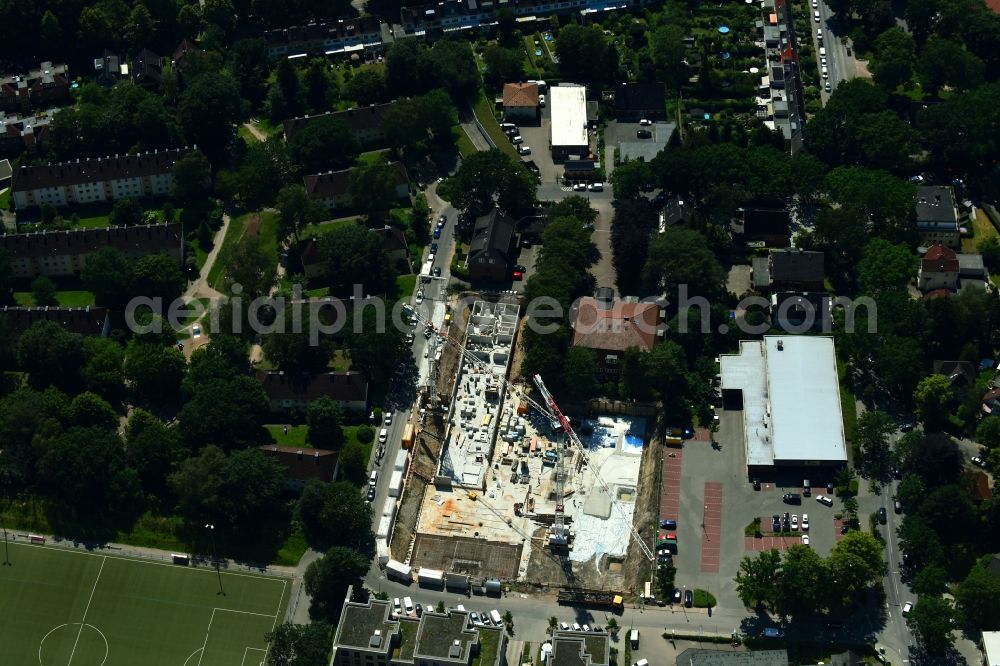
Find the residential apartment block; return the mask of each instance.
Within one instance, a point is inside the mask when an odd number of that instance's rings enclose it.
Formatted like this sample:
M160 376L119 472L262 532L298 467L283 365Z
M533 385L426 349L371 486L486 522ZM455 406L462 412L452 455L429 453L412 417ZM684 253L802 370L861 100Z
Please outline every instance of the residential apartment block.
M366 603L346 601L335 633L330 666L470 666L478 656L481 666L499 666L504 663L505 635L499 628L470 626L469 612L453 610L442 614L426 609L421 617L395 617L392 603L372 598ZM348 598L352 595L349 587Z
M45 60L40 66L25 73L0 77L0 110L7 111L19 110L27 111L40 107L68 101L70 97L70 83L68 66L64 64L55 64Z
M340 19L327 23L311 23L306 25L270 30L265 33L269 56L274 59L304 55L330 55L360 51L366 48L381 48L383 44L383 25L374 15L348 19Z
M58 207L79 204L114 201L124 197L141 197L167 196L171 194L174 180L173 169L177 161L189 152L189 148L154 151L132 155L118 155L37 166L21 166L13 175L12 197L15 207L19 210L47 204Z
M14 276L18 278L33 278L43 275L58 277L78 275L84 266L87 256L99 249L106 247L115 248L132 261L150 254L163 253L175 258L183 265L183 238L180 224L158 224L126 227L86 228L18 234L0 235L0 248L9 252Z
M19 335L40 321L53 321L66 331L82 335L106 337L109 331L110 324L106 308L89 306L72 308L53 307L49 306L36 307L3 306L0 310L0 321L13 335Z
M368 383L364 375L355 371L294 375L282 372L258 371L256 376L258 380L271 402L272 409L276 411L284 411L296 408L306 408L311 401L326 396L339 403L344 410L364 411L367 405Z
M23 150L33 153L43 144L48 131L48 127L57 109L51 109L47 111L40 111L36 113L23 114L0 111L0 151L7 153L16 153Z
M342 170L304 176L304 184L307 194L326 210L334 210L351 206L351 194L350 190L351 174L355 169ZM409 180L405 165L401 162L397 161L389 164L393 171L395 181L395 196L401 199L409 197Z
M290 141L296 133L315 120L322 117L331 116L345 122L352 131L360 143L368 145L380 143L386 138L380 122L384 114L393 104L393 102L382 104L374 104L367 107L352 108L342 111L311 115L285 120L283 124L286 141Z

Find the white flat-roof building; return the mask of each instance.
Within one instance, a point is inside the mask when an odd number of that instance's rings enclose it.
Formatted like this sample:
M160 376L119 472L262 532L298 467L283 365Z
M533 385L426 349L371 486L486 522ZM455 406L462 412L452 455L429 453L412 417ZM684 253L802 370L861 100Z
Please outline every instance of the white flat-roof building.
M550 147L554 159L564 159L568 156L575 155L584 158L589 154L589 145L587 123L586 90L584 86L574 85L559 85L550 87L549 94L549 106L551 110L551 124Z
M742 409L747 468L778 466L836 465L845 464L847 457L834 344L832 336L766 336L760 341L740 341L740 353L720 356L721 386L726 409Z
M984 658L983 662L984 666L1000 666L1000 632L994 631L984 631L982 634L982 641Z

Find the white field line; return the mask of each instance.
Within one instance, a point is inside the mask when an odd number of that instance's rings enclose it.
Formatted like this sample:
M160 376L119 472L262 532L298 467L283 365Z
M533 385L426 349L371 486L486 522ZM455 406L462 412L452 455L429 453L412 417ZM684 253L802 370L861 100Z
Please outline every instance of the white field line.
M103 557L98 574L93 585L83 617L81 621L81 625L70 655L68 665L72 663L73 657L83 630L88 612L105 563L107 558Z

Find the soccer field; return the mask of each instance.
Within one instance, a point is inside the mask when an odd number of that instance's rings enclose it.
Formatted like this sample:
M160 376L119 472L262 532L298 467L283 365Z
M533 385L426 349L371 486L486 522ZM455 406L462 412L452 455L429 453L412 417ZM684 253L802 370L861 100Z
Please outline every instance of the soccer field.
M10 543L10 566L0 565L0 663L23 666L258 666L264 662L268 645L265 635L283 620L291 585L290 579L222 571L222 596L215 570L20 543Z

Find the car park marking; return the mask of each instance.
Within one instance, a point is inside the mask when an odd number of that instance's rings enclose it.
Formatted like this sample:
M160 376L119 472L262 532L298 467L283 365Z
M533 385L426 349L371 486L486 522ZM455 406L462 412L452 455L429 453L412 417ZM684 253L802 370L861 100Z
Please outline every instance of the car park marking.
M723 486L721 482L706 482L704 488L703 525L701 551L701 572L706 573L719 573L720 569L721 537Z
M683 449L671 447L665 452L662 467L662 492L660 514L661 519L679 519L681 468Z

